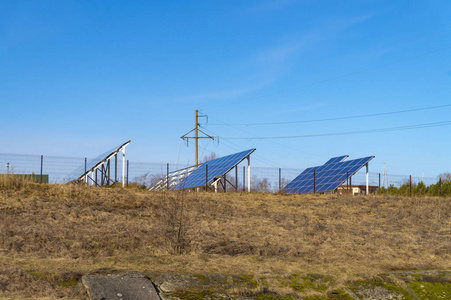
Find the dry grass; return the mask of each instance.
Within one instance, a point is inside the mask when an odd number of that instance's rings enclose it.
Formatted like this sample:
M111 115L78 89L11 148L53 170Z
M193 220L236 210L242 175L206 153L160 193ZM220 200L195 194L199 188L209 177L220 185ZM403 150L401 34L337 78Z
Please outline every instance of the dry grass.
M0 291L11 297L22 288L16 283L23 279L32 282L36 277L25 272L33 272L39 279L51 285L54 295L72 298L70 294L62 294L57 285L77 280L77 275L102 271L130 269L141 271L164 272L250 274L258 276L267 273L286 275L296 273L315 273L333 276L337 282L344 282L357 273L375 274L392 270L425 269L451 269L451 198L411 198L380 196L361 197L322 195L287 195L232 193L224 194L202 193L187 193L183 195L184 210L183 229L186 254L173 255L168 240L167 211L172 199L178 199L179 195L151 192L135 189L119 189L23 183L9 183L0 181ZM282 294L290 293L282 287L273 286ZM19 279L11 277L15 273L21 274Z

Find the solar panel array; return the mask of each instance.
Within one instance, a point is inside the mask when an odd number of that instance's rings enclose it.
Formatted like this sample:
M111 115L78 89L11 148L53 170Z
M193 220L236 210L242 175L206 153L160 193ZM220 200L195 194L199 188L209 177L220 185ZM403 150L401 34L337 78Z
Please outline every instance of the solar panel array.
M164 178L156 183L154 186L150 187L150 190L162 190L173 187L186 177L193 172L196 168L195 166L191 166L186 168L174 171L168 174L168 178ZM169 179L169 184L168 182Z
M244 151L223 157L205 162L189 175L177 184L173 189L185 189L199 187L204 186L209 183L216 178L225 174L228 172L256 150L255 148Z
M90 170L99 164L110 156L120 151L121 148L128 145L131 141L127 141L127 142L122 144L107 151L90 160L86 163L86 169L85 166L81 166L70 175L69 178L74 179L78 179L85 175L85 168L88 172Z
M331 159L325 164L321 166L312 167L306 169L285 187L283 191L287 193L304 193L323 192L332 191L336 189L350 177L362 168L362 167L375 157L373 155L368 157L360 158L355 160L341 161L343 158L337 162L328 162L332 160L336 161L339 157Z
M347 155L342 155L344 156L340 156L329 159L325 164L329 164L339 162L341 162L345 160L350 156Z

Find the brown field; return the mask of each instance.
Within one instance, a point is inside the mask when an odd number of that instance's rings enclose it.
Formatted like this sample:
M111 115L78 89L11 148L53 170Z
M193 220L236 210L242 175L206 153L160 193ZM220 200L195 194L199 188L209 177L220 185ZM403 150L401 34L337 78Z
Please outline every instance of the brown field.
M224 194L204 193L159 193L136 189L104 188L58 185L42 185L3 179L0 182L0 297L11 299L29 297L47 299L62 297L78 299L83 297L77 290L76 284L82 274L105 273L123 270L133 270L156 273L161 272L250 275L256 278L265 274L321 274L333 277L336 282L346 282L358 273L373 274L396 270L451 269L451 198L415 198L380 196L294 195L231 193Z

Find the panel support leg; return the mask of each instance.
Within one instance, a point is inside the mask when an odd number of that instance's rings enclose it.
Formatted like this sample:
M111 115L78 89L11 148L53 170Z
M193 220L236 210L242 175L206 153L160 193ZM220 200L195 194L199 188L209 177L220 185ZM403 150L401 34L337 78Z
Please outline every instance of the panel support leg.
M251 177L250 170L251 172L250 159L250 154L247 158L248 164L248 175L247 173L248 179L248 191L250 194L251 190Z
M115 179L114 186L117 187L117 153L115 156Z
M366 195L369 195L369 171L368 173L369 167L367 162L366 165Z
M123 148L122 151L123 155L122 156L123 160L122 158L122 187L126 186L125 185L125 148Z

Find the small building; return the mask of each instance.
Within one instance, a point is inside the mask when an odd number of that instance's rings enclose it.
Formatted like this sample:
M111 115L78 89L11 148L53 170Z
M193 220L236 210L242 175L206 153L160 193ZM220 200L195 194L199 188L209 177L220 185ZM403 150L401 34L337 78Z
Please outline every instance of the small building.
M360 185L353 185L349 186L345 185L342 185L337 188L337 193L340 194L344 194L361 195L365 195L366 193L366 186L367 185L364 184ZM369 185L369 194L376 194L379 188L378 186L373 186Z

